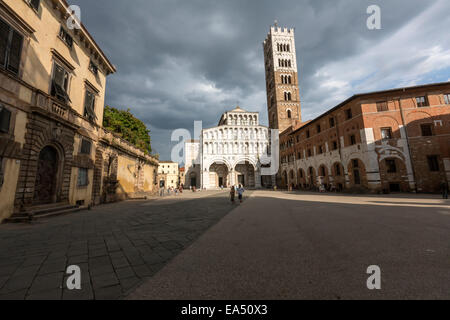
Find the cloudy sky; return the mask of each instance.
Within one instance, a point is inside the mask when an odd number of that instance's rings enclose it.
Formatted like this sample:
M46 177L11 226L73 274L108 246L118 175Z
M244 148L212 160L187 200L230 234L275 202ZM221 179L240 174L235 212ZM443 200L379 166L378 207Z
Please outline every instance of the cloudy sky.
M434 82L450 81L450 1L443 0L209 0L75 0L68 2L81 6L82 21L110 59L117 66L118 72L108 78L106 104L124 109L128 108L151 128L152 148L164 159L170 159L172 130L179 128L193 129L194 120L202 120L204 129L216 125L222 113L238 105L250 111L259 111L266 126L267 118L262 43L275 19L280 26L295 27L303 119L308 121L355 93ZM378 4L381 8L382 30L367 30L367 6Z

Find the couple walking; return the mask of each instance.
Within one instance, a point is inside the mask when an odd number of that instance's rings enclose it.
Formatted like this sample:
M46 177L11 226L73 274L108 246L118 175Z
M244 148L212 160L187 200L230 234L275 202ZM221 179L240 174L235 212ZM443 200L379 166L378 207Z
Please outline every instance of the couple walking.
M236 202L235 201L235 197L236 193L238 193L238 197L241 204L242 202L243 194L245 191L245 190L241 184L238 187L232 186L230 192L230 198L232 203Z

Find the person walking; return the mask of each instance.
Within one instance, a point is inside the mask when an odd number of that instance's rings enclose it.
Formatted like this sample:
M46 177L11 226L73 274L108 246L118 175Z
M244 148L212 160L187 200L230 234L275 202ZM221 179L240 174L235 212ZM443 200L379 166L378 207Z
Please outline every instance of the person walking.
M445 181L444 180L441 184L441 190L443 198L444 199L448 199L449 187L447 182Z
M232 186L230 192L230 199L233 205L235 202L235 195L236 191L234 186Z
M238 193L238 197L241 204L243 199L243 194L245 191L242 185L240 184L237 191Z

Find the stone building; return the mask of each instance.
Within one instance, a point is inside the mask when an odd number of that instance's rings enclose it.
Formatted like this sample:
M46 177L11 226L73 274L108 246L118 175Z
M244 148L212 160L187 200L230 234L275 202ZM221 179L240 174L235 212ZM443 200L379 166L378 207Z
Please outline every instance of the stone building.
M185 188L190 188L194 187L198 189L200 186L200 166L201 162L200 155L201 157L200 150L200 145L199 140L190 140L185 142L185 162L184 160L185 166L185 175L184 184Z
M186 159L186 177L190 182L190 186L194 182L193 177L200 173L200 187L206 189L213 189L241 184L248 188L261 188L262 186L271 184L271 177L261 177L261 156L267 154L270 144L268 128L259 124L259 114L255 112L248 112L238 107L233 110L223 114L217 127L203 130L200 138L198 150L199 154L187 152L187 155L191 157ZM200 161L198 171L192 167L196 165L194 160L197 157Z
M178 187L180 183L179 176L179 164L175 162L167 161L162 161L159 163L158 172L158 177L160 184L158 185L166 187L165 188L165 189L170 188L176 188Z
M295 45L295 34L294 29L280 28L276 26L272 26L268 35L263 44L265 65L267 100L269 123L269 128L274 129L278 129L281 133L294 123L301 123L301 112L300 95L298 79L296 50Z
M39 1L5 0L0 2L0 197L0 221L12 216L18 218L49 211L67 210L89 205L126 198L141 192L153 192L155 188L157 161L123 140L102 129L106 77L116 70L84 26L70 30L66 25L69 17L68 4L63 0L43 0Z
M178 179L180 187L184 187L186 178L185 177L185 167L181 167L179 170L179 181Z
M270 127L280 129L280 167L277 183L280 187L310 189L323 185L330 189L341 189L368 190L375 192L414 191L421 192L438 192L441 183L450 181L450 82L381 91L355 95L311 121L301 122L294 29L271 27L268 37L264 43L268 110Z

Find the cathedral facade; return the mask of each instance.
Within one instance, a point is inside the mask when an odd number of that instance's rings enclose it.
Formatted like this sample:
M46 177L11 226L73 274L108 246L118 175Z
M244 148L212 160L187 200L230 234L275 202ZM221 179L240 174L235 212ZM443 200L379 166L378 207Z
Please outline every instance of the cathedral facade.
M231 186L240 184L247 188L258 188L271 185L271 176L261 176L261 157L270 151L270 136L268 128L259 124L259 114L255 112L249 112L238 107L233 110L223 113L217 127L202 130L200 141L189 141L186 145L187 152L185 161L186 173L185 186L206 189L226 188ZM190 152L190 150L198 150L198 152Z

